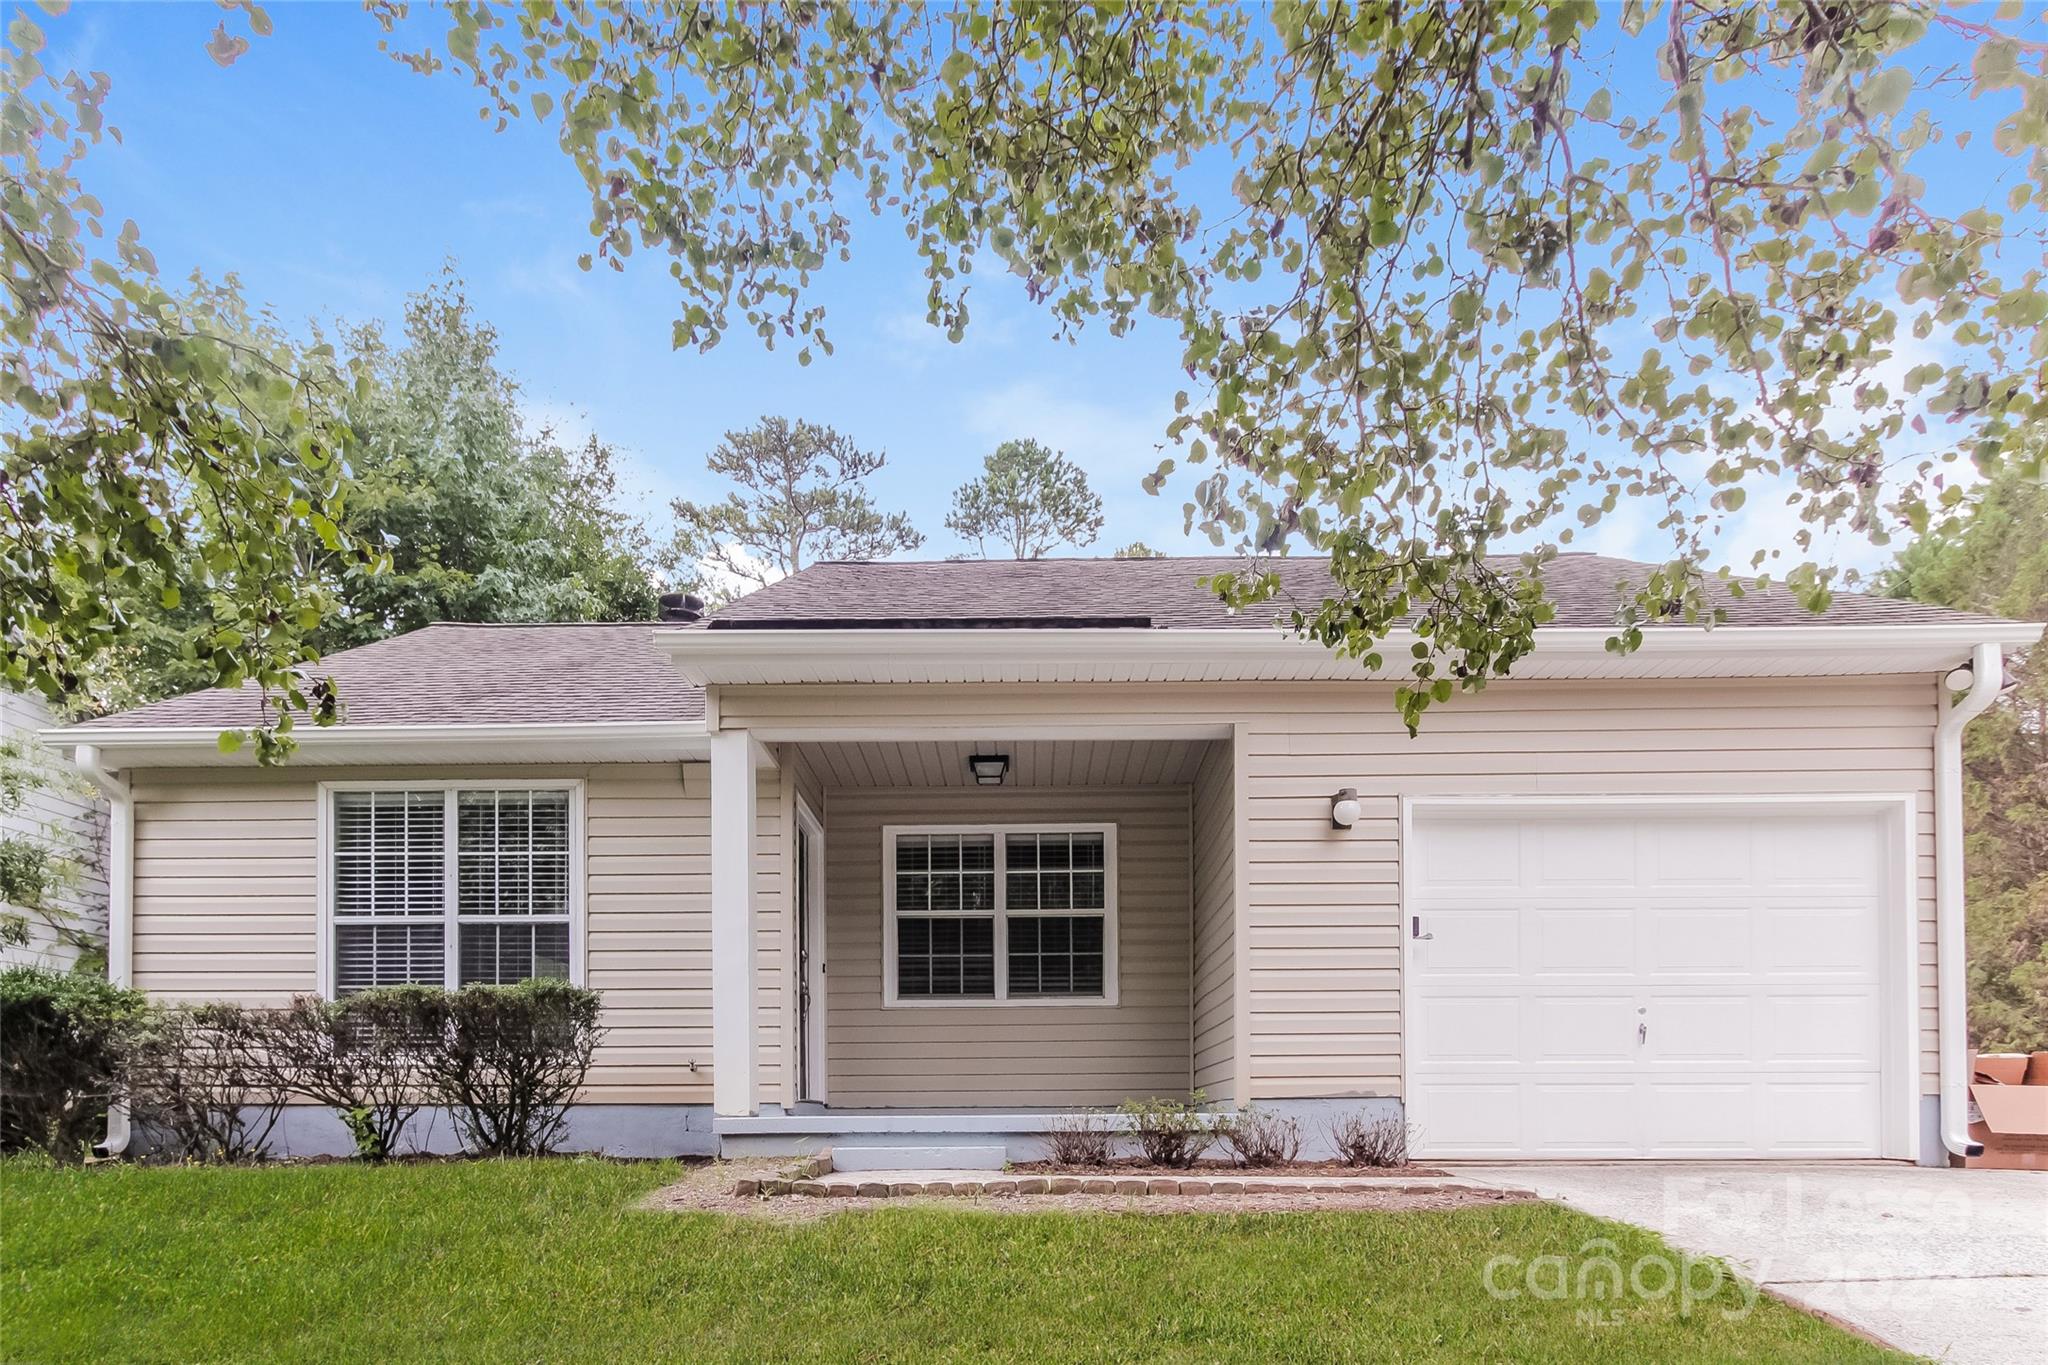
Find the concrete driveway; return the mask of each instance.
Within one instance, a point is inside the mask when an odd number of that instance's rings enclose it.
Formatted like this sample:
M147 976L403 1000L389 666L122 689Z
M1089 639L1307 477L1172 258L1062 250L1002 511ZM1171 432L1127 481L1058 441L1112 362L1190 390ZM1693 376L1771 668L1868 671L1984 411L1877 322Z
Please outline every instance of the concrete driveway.
M1904 1350L1949 1362L2048 1361L2048 1173L1927 1169L1892 1163L1688 1163L1532 1163L1450 1166L1458 1174L1535 1191L1584 1212L1653 1229L1679 1250L1719 1257L1781 1297L1818 1311Z

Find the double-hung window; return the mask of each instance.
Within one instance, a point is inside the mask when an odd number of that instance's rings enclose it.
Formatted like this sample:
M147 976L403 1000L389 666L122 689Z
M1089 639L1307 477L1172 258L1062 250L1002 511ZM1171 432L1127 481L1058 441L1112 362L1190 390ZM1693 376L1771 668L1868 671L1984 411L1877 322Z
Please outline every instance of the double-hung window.
M581 909L578 789L574 784L479 783L471 785L336 787L327 789L327 866L323 869L329 956L328 987L335 996L399 983L455 986L577 976L577 918Z
M1115 827L1105 825L891 827L885 830L885 1004L997 1003L1114 1003L1116 995L1116 918Z

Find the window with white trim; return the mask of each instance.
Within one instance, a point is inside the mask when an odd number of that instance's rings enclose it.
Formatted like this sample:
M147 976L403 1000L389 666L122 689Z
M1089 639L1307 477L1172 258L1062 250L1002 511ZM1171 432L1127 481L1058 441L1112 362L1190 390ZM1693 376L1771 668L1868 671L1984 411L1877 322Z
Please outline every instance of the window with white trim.
M330 791L329 907L333 990L339 996L378 986L505 984L538 977L569 978L572 974L572 920L579 898L572 882L573 790L567 787L479 787L340 789Z
M886 1003L1113 1003L1115 995L1115 831L1113 826L1000 826L885 829L887 938L885 971Z

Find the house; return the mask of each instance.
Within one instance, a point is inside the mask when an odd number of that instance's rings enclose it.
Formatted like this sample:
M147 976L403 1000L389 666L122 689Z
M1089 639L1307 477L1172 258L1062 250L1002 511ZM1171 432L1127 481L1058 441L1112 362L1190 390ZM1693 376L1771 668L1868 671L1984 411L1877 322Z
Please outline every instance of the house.
M1635 653L1606 650L1617 586L1644 566L1571 554L1545 571L1559 613L1511 679L1430 711L1412 739L1392 707L1393 680L1220 605L1196 581L1234 560L823 563L704 618L624 625L440 625L331 657L348 715L274 770L219 750L216 733L259 718L252 691L192 694L53 733L114 795L113 971L161 997L280 1004L299 992L563 973L604 992L609 1030L576 1120L579 1140L615 1150L761 1152L982 1143L1021 1153L1060 1110L1188 1091L1301 1116L1312 1142L1342 1112L1404 1115L1427 1157L1885 1157L1937 1163L1965 1145L1959 729L2002 685L2002 651L2034 642L2042 627L1845 593L1817 616L1778 592L1726 598L1719 628L1653 624ZM1321 560L1285 559L1282 598L1320 601L1329 581ZM302 1113L290 1141L326 1142Z
M38 745L37 735L57 723L51 711L38 696L0 688L0 764L8 767L16 789L0 792L0 845L10 850L40 850L46 883L37 905L14 905L0 895L0 915L22 926L22 937L0 936L0 966L30 965L68 971L90 955L92 945L104 936L107 918L107 886L101 854L107 805L67 764Z

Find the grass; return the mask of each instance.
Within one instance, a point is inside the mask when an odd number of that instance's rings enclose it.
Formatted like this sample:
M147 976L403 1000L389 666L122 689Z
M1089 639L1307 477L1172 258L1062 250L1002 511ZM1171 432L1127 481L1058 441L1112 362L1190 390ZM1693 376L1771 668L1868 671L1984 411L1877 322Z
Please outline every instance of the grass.
M1624 1301L1611 1323L1588 1323L1574 1298L1495 1300L1482 1289L1482 1267L1496 1254L1576 1256L1591 1238L1612 1238L1623 1266L1664 1247L1655 1237L1544 1204L1498 1205L1450 1212L1247 1215L996 1215L910 1206L795 1223L641 1210L636 1201L678 1174L672 1165L567 1161L392 1166L58 1169L0 1163L0 1356L10 1361L297 1360L935 1359L971 1358L1266 1360L1413 1357L1591 1361L1656 1359L1875 1360L1882 1351L1765 1297L1740 1321L1724 1315L1744 1297L1733 1285L1683 1315L1675 1298Z

